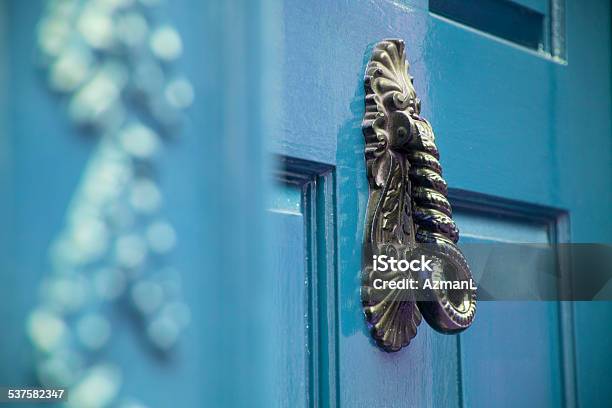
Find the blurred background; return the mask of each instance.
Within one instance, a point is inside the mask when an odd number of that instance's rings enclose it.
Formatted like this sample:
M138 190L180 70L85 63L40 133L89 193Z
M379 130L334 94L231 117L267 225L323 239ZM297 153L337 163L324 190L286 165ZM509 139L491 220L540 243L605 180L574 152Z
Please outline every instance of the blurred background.
M0 197L0 320L5 323L0 344L0 386L69 386L71 407L227 406L265 401L268 358L257 337L267 328L266 316L256 312L269 300L257 287L267 271L261 265L265 231L262 227L264 161L262 139L260 72L261 44L252 34L260 31L257 17L261 12L258 2L123 0L68 0L0 1ZM248 242L255 230L260 241ZM228 34L229 25L243 28Z

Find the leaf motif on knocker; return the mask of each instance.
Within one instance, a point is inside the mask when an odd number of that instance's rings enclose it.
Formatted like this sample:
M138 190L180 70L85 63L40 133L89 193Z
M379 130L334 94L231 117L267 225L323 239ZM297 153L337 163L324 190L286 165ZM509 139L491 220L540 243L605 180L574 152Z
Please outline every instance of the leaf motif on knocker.
M455 291L432 289L416 297L405 291L388 290L382 294L374 288L373 281L379 277L389 281L416 277L408 273L375 271L372 266L373 256L387 255L400 259L407 259L426 252L437 264L429 278L463 281L471 280L471 273L464 256L456 244L459 238L459 232L452 218L451 207L447 198L447 185L443 177L432 127L420 114L421 108L406 59L404 41L397 39L387 39L375 45L365 73L365 111L362 128L365 139L365 154L369 184L369 195L364 242L361 298L368 326L375 341L384 351L395 352L408 345L417 332L417 328L423 318L437 331L449 334L460 332L471 325L476 310L476 294L474 289Z

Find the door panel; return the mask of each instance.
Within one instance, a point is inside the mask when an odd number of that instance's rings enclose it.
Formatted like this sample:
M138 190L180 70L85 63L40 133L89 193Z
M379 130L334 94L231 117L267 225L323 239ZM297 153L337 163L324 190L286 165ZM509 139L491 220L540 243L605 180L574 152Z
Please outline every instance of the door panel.
M283 184L278 187L271 205L271 210L274 224L273 232L283 238L275 249L271 267L275 274L274 279L275 285L273 302L278 308L278 322L274 325L277 329L276 335L278 339L276 351L277 361L276 407L290 406L298 408L308 406L309 397L310 343L308 333L310 320L308 288L311 284L305 251L305 222L302 204L302 190L300 186L289 184Z
M573 369L573 353L563 354L563 344L572 341L572 333L562 328L563 319L568 315L571 320L571 310L562 307L560 302L510 301L481 301L478 305L478 317L470 328L459 336L461 371L461 395L464 407L490 407L493 400L501 406L527 406L550 407L575 405L572 375ZM452 191L454 218L462 233L462 243L473 246L464 249L468 260L475 270L481 266L477 256L482 256L475 247L498 243L506 245L523 243L552 244L564 238L565 214L557 210L494 198L475 195L464 191L458 192ZM528 290L532 290L537 278L527 279L517 273L517 279L523 279ZM545 270L536 266L520 265L533 273L546 274ZM478 280L479 271L475 271L474 275ZM495 267L489 263L483 267Z

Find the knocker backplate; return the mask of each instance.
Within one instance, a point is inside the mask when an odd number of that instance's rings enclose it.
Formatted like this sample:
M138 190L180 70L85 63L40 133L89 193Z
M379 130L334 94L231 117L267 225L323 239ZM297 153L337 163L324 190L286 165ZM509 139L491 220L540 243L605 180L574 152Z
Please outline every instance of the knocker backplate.
M415 335L423 317L436 330L443 333L457 333L469 327L474 317L476 305L476 295L474 289L451 293L445 290L433 289L427 292L426 300L421 296L411 296L410 291L388 290L382 297L373 284L375 279L385 277L389 280L398 280L413 277L405 273L383 274L372 267L372 257L384 255L405 259L425 251L441 262L445 267L432 274L431 279L453 279L463 281L471 279L471 271L457 244L459 232L452 218L451 207L447 198L447 185L443 177L432 127L420 114L421 108L406 59L404 41L390 38L375 45L365 73L365 111L362 128L365 139L365 155L369 185L369 197L364 240L361 297L367 323L373 338L383 350L393 352L407 346Z

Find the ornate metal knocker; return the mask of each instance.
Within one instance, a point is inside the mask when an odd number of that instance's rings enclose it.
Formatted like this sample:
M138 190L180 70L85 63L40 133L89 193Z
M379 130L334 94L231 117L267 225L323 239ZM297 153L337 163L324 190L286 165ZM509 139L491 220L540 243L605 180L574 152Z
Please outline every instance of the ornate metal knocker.
M372 257L384 255L405 258L426 252L439 262L430 277L437 279L471 280L471 271L457 244L459 232L452 218L451 207L447 198L447 185L441 174L441 167L431 125L420 116L420 102L413 86L413 78L409 75L403 40L387 39L375 45L365 73L365 112L362 128L365 139L365 154L370 189L364 243L364 267L362 273L362 302L368 325L374 339L380 347L389 352L397 351L408 344L415 335L422 316L436 330L443 333L457 333L469 327L475 314L476 294L472 288L453 292L441 289L429 289L407 298L406 291L390 290L381 295L374 287L374 280L381 277L398 281L407 277L405 273L377 272L372 266Z

